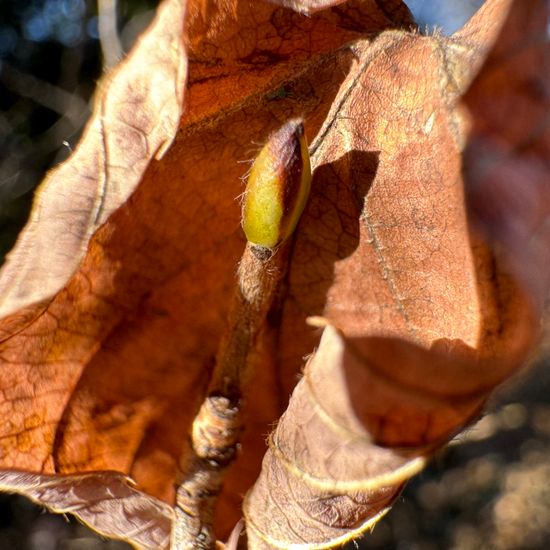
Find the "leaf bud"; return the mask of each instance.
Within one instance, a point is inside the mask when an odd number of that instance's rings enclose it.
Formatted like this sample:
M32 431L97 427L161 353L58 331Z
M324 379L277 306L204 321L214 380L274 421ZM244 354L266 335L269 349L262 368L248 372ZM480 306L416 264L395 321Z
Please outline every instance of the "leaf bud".
M292 234L298 222L306 204L310 190L311 180L311 169L308 149L302 119L292 119L271 135L252 165L246 188L242 213L242 226L248 241L255 245L271 249L276 247Z

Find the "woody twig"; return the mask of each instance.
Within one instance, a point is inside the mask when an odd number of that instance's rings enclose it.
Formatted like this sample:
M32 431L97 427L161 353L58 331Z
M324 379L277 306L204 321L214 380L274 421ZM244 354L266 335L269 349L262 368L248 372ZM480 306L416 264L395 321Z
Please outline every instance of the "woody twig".
M235 457L243 424L242 407L245 396L244 385L250 374L250 357L270 309L277 295L288 266L289 252L289 236L293 233L307 200L311 178L308 149L301 120L292 120L272 135L254 162L248 181L243 208L243 228L248 240L238 268L236 287L226 329L221 340L212 377L206 397L193 423L188 449L181 464L182 480L178 487L171 546L173 550L196 549L213 549L216 543L213 527L214 507L228 467Z

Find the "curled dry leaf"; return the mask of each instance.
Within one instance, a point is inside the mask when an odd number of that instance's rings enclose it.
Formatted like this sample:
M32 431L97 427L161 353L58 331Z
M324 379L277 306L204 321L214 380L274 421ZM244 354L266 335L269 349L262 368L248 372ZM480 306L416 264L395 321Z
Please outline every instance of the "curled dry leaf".
M21 494L57 513L69 513L77 515L80 520L101 534L127 540L145 550L159 550L168 548L170 528L173 516L173 508L167 504L136 489L131 479L119 473L107 471L68 476L51 476L11 471L0 473L0 490L8 492Z
M345 0L270 0L271 2L294 9L295 11L310 14L323 9L340 5L347 2ZM377 8L391 20L396 21L403 20L409 17L407 8L405 4L399 0L388 0L381 2L377 2ZM352 1L347 3L351 5Z
M258 473L266 433L285 408L305 355L316 347L320 333L305 324L306 317L319 314L331 321L270 444L262 474L245 502L250 547L324 544L345 539L372 524L396 497L404 480L417 470L432 451L475 417L491 389L521 365L536 336L535 297L544 293L547 206L536 198L548 190L548 131L539 112L548 112L548 87L531 56L548 63L546 41L526 41L521 29L527 19L542 37L548 5L542 1L512 2L490 0L465 28L449 39L415 34L405 6L397 1L336 2L308 17L270 2L164 1L155 23L126 63L103 85L91 123L73 157L49 176L38 195L33 214L0 275L2 329L0 386L3 391L0 469L22 469L34 475L62 474L65 486L90 471L115 470L132 477L147 504L152 496L173 505L178 471L189 451L187 433L205 395L226 322L236 265L244 247L237 196L242 192L240 179L258 143L289 119L303 116L314 168L311 194L292 245L288 276L256 344L241 456L231 472L219 503L217 529L223 538L239 516L240 499ZM512 110L506 101L520 95L530 117L509 135L490 120ZM468 195L478 233L471 233L464 203L461 152L467 142ZM473 133L468 137L467 111L458 104L495 42L498 55L486 64L467 97ZM530 187L519 211L509 199L522 178ZM498 77L511 58L519 64L522 81ZM190 63L184 113L180 120L185 60L182 37ZM93 527L112 536L121 536L112 523L100 521ZM179 120L179 133L161 160L151 158L172 139ZM487 207L501 185L498 216ZM293 2L302 11L330 3ZM486 245L487 234L503 251L496 256ZM505 150L509 166L491 161ZM144 533L145 516L139 516L135 532ZM536 72L542 85L527 86ZM538 206L536 222L526 222ZM513 94L515 82L526 83ZM494 94L495 86L510 94Z
M474 225L488 241L500 244L493 255L480 243L480 236L458 228L466 221L462 207L460 165L448 165L458 160L460 134L453 134L452 119L443 124L436 118L448 109L443 105L428 115L436 117L429 133L444 130L429 146L420 135L410 144L402 138L415 127L413 117L398 131L388 131L399 119L398 111L388 116L380 150L388 153L387 135L401 137L399 152L407 150L407 173L399 173L399 162L390 167L395 180L384 182L384 166L380 163L362 211L365 240L378 255L377 260L404 324L409 324L409 342L376 335L364 337L356 327L368 324L366 311L341 310L339 301L325 312L348 336L328 326L271 440L260 477L244 502L249 548L327 547L346 540L369 528L397 496L404 480L416 471L431 452L476 417L491 390L522 364L536 337L541 302L549 287L548 269L541 266L550 242L549 136L548 93L542 101L540 90L550 90L548 72L540 69L549 63L545 22L547 7L541 2L518 3L508 15L509 2L488 2L468 26L440 47L446 54L440 67L445 76L438 88L436 75L426 88L409 90L400 82L400 94L418 101L416 113L422 113L422 107L437 105L437 100L422 98L423 89L441 94L442 102L450 105L473 74L465 68L477 66L497 34L493 21L508 17L494 51L466 98L473 119L466 157L467 187ZM359 285L373 285L373 277L361 279L358 274L368 273L368 255L357 256L353 279L348 282L349 291L357 294ZM432 267L441 261L439 273L448 280L437 283L437 273L420 269L421 250L431 248L425 256ZM435 165L443 166L448 180L430 189L429 184L439 172ZM376 82L380 91L382 81L362 74L362 93ZM528 28L533 39L522 49L525 35L517 30ZM370 127L362 134L372 147L374 130ZM306 227L298 237L296 259L300 258L299 243L307 234ZM356 108L345 117L354 121L360 118ZM419 74L407 82L418 87L422 80ZM424 197L427 210L420 210L418 197ZM391 89L383 88L382 97L391 97ZM510 121L511 107L520 111ZM457 147L455 155L439 156ZM453 276L452 265L464 271ZM425 64L421 72L429 82ZM380 188L385 182L394 192ZM431 332L422 330L424 320ZM370 62L366 73L375 69Z
M543 3L530 0L520 7L515 5L503 38L498 42L488 61L483 77L476 80L465 97L465 103L471 113L473 127L465 155L466 188L472 217L476 227L490 242L518 279L536 308L541 309L549 284L550 272L546 261L550 234L550 199L548 169L550 142L549 96L550 92L550 62L547 26L550 16Z
M62 289L81 261L91 237L116 209L127 200L139 182L143 172L153 157L161 158L172 141L180 119L186 68L182 39L184 3L171 0L160 10L152 29L140 42L132 55L114 73L103 80L95 105L94 113L79 146L69 160L50 173L40 187L26 230L21 235L2 272L2 296L0 302L0 316L9 315L28 305L43 302Z

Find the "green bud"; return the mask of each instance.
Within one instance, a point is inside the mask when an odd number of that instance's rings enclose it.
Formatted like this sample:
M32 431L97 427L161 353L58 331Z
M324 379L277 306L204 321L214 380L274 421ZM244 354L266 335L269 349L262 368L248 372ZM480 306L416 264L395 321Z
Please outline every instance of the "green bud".
M271 135L253 163L247 184L242 213L242 226L248 241L252 244L268 248L275 248L292 234L300 218L309 196L311 181L311 169L308 149L302 119L293 119Z

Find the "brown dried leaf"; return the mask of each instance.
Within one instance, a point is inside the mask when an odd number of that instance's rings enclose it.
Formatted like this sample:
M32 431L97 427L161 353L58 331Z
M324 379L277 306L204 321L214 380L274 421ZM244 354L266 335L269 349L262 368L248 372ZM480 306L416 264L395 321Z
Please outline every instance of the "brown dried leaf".
M186 62L182 40L183 19L185 3L173 0L165 3L148 34L144 36L130 57L111 75L103 81L95 105L95 110L79 146L69 160L51 172L41 186L28 223L9 256L9 261L2 271L0 314L3 318L26 306L48 300L64 286L83 258L92 235L131 194L139 182L143 172L154 156L159 160L171 143L179 124L186 70Z
M346 0L269 0L275 4L291 8L296 11L310 14L320 10L346 3ZM396 22L400 20L405 20L409 18L409 11L405 4L399 0L386 0L382 2L377 2L377 9L384 13L391 20ZM350 5L353 3L348 1L347 4Z
M401 82L393 88L369 72L377 69L372 61L353 83L368 93L376 81L378 96L389 98L384 131L376 135L377 120L349 90L346 99L355 109L339 110L346 120L368 119L371 124L362 135L365 142L387 154L391 149L391 136L401 138L397 154L406 155L406 161L378 165L362 211L364 252L357 253L354 268L342 269L350 294L390 294L381 304L396 301L395 318L376 327L375 312L351 307L343 307L338 274L329 290L339 297L324 314L345 331L346 337L329 325L272 438L260 477L245 502L249 548L326 547L354 537L370 527L398 495L403 482L421 467L425 457L476 417L492 388L522 364L536 337L538 308L549 287L548 269L543 267L545 252L550 247L548 165L549 143L548 96L534 95L533 90L549 90L549 72L539 70L549 62L544 14L548 7L539 1L515 6L487 64L466 98L475 117L467 154L470 199L477 226L499 243L498 264L476 236L468 233L462 199L459 154L460 134L453 134L452 106L454 82L456 92L473 77L466 64L476 67L496 35L494 22L506 18L509 2L488 2L468 26L449 40L423 39L424 47L439 45L447 53L439 67L446 78L430 77L429 66L437 71L437 63L423 65L409 77L400 69ZM358 162L344 162L337 188L353 187ZM398 51L412 59L426 59L418 39ZM424 141L417 119L430 121L430 140ZM534 40L525 50L519 46L526 38L516 30L528 28ZM384 275L377 286L372 271L377 260ZM406 111L394 98L398 94L411 100ZM331 141L329 131L326 151L339 150L336 137ZM397 328L399 339L384 337L388 326ZM520 110L512 122L504 113L514 108ZM500 141L499 156L486 142ZM297 238L296 259L303 257L298 247L306 229ZM357 157L362 144L355 142L351 148ZM369 263L369 247L377 254ZM411 66L391 59L399 68ZM406 122L392 132L406 114ZM387 314L380 307L378 320ZM425 98L424 89L434 94Z
M422 465L425 456L475 416L492 387L515 370L534 340L534 317L531 306L503 266L469 230L461 174L461 150L466 139L465 120L457 102L482 63L508 9L508 2L492 0L464 30L448 40L394 29L410 25L407 9L397 1L350 1L307 17L271 3L188 1L185 34L189 66L185 111L172 147L158 162L150 158L174 133L184 82L184 53L180 43L184 4L166 0L156 24L124 67L105 86L89 129L75 155L48 178L30 221L0 276L3 308L1 355L4 425L1 431L0 468L23 469L34 474L79 474L94 470L117 470L134 478L146 504L151 495L172 504L178 463L186 458L188 429L203 399L224 326L234 281L235 266L244 247L237 196L242 192L240 180L257 143L290 118L303 116L312 145L314 176L312 195L296 233L288 279L278 307L271 312L257 349L242 455L233 470L220 503L218 527L222 536L238 515L240 497L257 474L268 426L282 414L305 355L315 347L319 334L305 325L306 316L322 315L340 330L328 328L268 453L264 473L248 500L248 520L265 536L287 546L296 533L290 529L273 530L273 498L286 518L300 518L299 544L343 539L370 525L398 494L401 483ZM134 85L135 70L149 79L144 87ZM338 462L323 462L324 452L337 453ZM114 526L100 522L94 527L107 534ZM328 435L326 423L346 429ZM299 9L316 8L316 2L300 2ZM68 213L80 196L76 215ZM150 107L168 105L157 115ZM125 148L135 152L127 162Z
M74 514L83 522L101 534L130 541L138 548L145 550L160 550L169 548L169 536L173 513L172 507L161 501L146 495L134 488L132 480L116 472L99 472L73 476L55 476L39 475L14 471L2 471L0 475L0 491L22 494L39 504L44 505L53 512Z
M263 139L282 121L298 114L308 115L310 136L316 132L353 56L350 50L342 61L333 52L357 36L396 25L373 1L307 18L268 3L188 3L187 42L192 62L185 115L175 144L161 162L152 162L143 176L148 157L173 134L172 128L150 145L137 139L162 126L165 114L160 110L160 121L144 116L166 101L168 121L178 118L183 78L180 35L184 3L166 2L155 25L125 66L114 75L99 99L99 106L76 154L48 178L29 223L4 268L0 282L4 303L2 329L4 336L1 349L4 424L0 457L1 467L23 469L30 472L70 474L96 470L116 470L131 475L143 491L172 503L178 461L185 447L189 426L201 401L223 326L237 259L243 246L237 200L243 168L239 161L250 157L251 144ZM283 390L251 403L254 416L244 445L247 451L229 489L228 512L220 510L226 526L234 522L239 497L257 473L267 426L281 413L285 400ZM68 280L92 231L110 215L95 232L76 273ZM135 70L151 78L150 85L134 86ZM141 178L140 184L128 201L118 206ZM275 380L275 372L267 368L263 375ZM155 63L156 56L166 56L166 63ZM35 271L35 279L26 274L25 266ZM127 163L125 148L135 152ZM51 203L52 212L45 216L45 205ZM116 193L109 201L103 189ZM130 132L127 119L138 128ZM58 197L67 197L68 207ZM80 198L83 206L72 206ZM63 282L64 288L51 297Z
M547 6L534 0L529 0L520 6L515 5L503 34L492 53L482 78L477 79L466 95L465 102L471 113L473 124L471 136L464 156L469 204L475 226L488 239L519 280L536 308L541 309L548 288L550 275L547 263L547 254L550 244L550 197L548 176L550 143L550 62L547 25L550 18Z

